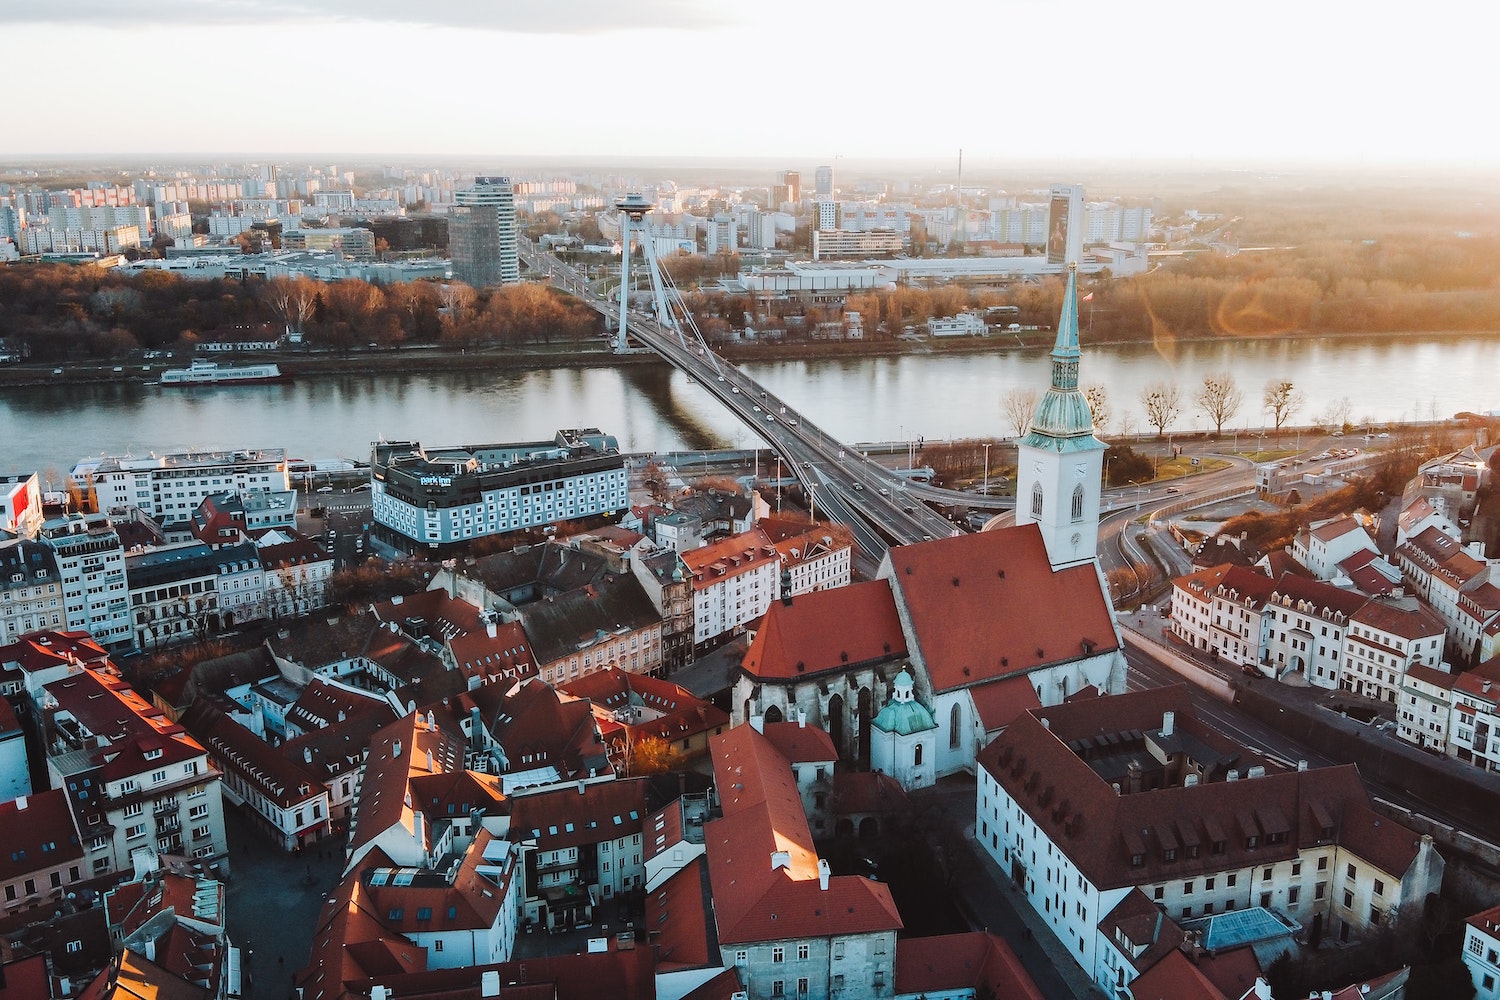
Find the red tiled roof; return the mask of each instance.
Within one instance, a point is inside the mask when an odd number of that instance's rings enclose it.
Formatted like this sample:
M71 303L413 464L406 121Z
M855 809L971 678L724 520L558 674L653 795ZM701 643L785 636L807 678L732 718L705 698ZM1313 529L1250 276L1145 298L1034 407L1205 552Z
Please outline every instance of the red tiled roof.
M889 583L878 580L796 596L791 602L773 601L741 664L744 671L756 679L793 679L826 671L847 669L862 663L904 657L908 651Z
M1008 1000L1041 1000L1043 995L1008 944L996 935L980 931L921 938L905 938L898 941L895 963L895 992L899 994L933 993L970 989Z
M741 983L737 968L728 968L683 996L680 1000L734 1000L735 995L742 993L745 986Z
M872 772L852 772L840 771L833 774L833 786L830 798L830 811L837 816L848 816L864 814L907 815L912 805L906 792L895 778L888 774Z
M554 786L538 791L514 795L510 798L512 839L536 840L538 851L551 851L592 844L642 833L648 809L647 793L649 778L631 778Z
M747 531L681 554L681 559L692 576L694 589L704 589L730 577L744 573L758 566L777 560L777 553L769 538L757 528Z
M1256 760L1247 753L1231 756L1235 744L1212 732L1193 716L1182 685L1061 705L1025 714L980 753L979 764L1027 811L1045 835L1061 846L1089 880L1101 888L1128 886L1289 859L1301 848L1329 842L1323 836L1325 823L1333 828L1334 836L1396 879L1403 876L1416 854L1415 835L1390 819L1374 826L1368 796L1353 765L1277 773L1233 782L1218 780L1119 794L1070 745L1083 739L1160 730L1164 711L1175 711L1177 729L1216 755L1222 766L1242 767ZM1224 852L1168 861L1164 850L1189 838L1205 843L1223 841ZM1276 826L1287 836L1282 844L1269 843Z
M502 747L510 770L519 771L544 766L555 767L565 778L585 773L584 767L601 767L606 758L589 702L566 695L534 678L506 688L501 684L485 685L469 693L491 735Z
M1029 524L893 548L888 553L880 574L889 579L908 620L934 691L942 692L1118 649L1112 611L1092 562L1053 572L1038 526Z
M818 860L791 768L765 737L746 724L711 740L711 752L723 816L706 826L705 835L719 940L724 944L899 930L903 926L888 887L857 876L830 876L827 890L820 889ZM786 864L773 867L773 856L784 851Z
M1138 888L1132 888L1097 926L1114 947L1123 952L1138 973L1147 970L1180 945L1185 938L1181 928ZM1121 935L1134 947L1142 949L1138 954L1131 954L1119 939Z
M464 745L461 737L446 731L440 726L428 726L427 717L414 712L378 730L371 739L358 801L355 829L349 848L352 857L363 846L397 825L415 835L415 822L412 808L406 804L411 779L419 775L452 771L462 768L464 761ZM427 762L429 752L433 758L430 770Z
M838 753L828 732L816 726L805 726L795 722L764 723L763 735L790 764L802 763L831 762L838 760Z
M1372 600L1367 602L1351 616L1351 621L1408 640L1445 635L1446 630L1443 621L1431 610L1421 605L1411 608L1406 608L1384 601Z
M720 965L722 961L708 918L707 869L706 860L700 856L672 876L658 888L647 895L645 905L646 926L651 929L658 952L658 972Z
M1025 677L1012 677L974 686L969 689L979 717L987 732L996 732L1007 726L1022 713L1042 706L1035 689Z
M49 630L23 634L10 644L0 647L0 662L8 666L14 664L26 673L34 673L71 662L83 665L102 665L108 663L108 654L86 631L65 631Z
M1183 952L1174 949L1148 971L1132 981L1130 989L1135 1000L1230 1000Z
M1228 998L1253 1000L1254 995L1250 992L1263 971L1252 947L1245 946L1211 953L1205 952L1197 957L1197 964L1201 972Z
M11 882L31 872L65 866L84 857L65 790L51 789L0 803L0 882Z

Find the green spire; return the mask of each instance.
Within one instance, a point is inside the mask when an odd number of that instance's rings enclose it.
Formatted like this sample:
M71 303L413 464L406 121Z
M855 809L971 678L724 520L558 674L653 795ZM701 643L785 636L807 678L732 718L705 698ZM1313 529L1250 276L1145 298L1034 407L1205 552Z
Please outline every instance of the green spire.
M1069 264L1064 297L1052 358L1051 384L1036 409L1027 434L1018 443L1026 446L1060 452L1086 450L1104 447L1094 436L1093 420L1085 396L1079 389L1078 375L1080 358L1076 264Z

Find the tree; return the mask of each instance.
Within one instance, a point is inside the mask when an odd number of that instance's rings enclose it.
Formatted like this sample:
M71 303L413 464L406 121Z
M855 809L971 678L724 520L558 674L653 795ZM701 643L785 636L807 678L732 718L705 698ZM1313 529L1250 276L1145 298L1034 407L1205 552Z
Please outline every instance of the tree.
M1175 385L1165 382L1156 382L1148 385L1143 389L1139 398L1145 412L1147 422L1156 428L1158 439L1164 435L1167 427L1180 415L1182 404L1180 388Z
M262 296L275 315L283 321L289 333L300 336L303 332L303 325L312 317L318 294L318 285L309 278L300 276L291 278L275 278L266 283Z
M644 736L632 743L629 749L626 764L626 776L636 776L665 773L681 767L683 760L682 756L671 743L662 738L654 736Z
M1288 420L1301 408L1305 401L1305 395L1289 379L1272 379L1266 383L1263 400L1263 408L1271 413L1275 430L1279 431L1283 424Z
M1237 412L1243 400L1243 393L1237 386L1231 373L1226 370L1205 376L1200 390L1196 397L1196 401L1215 425L1215 436L1222 436L1222 425Z
M1012 389L1003 396L1001 402L1003 411L1011 425L1015 427L1015 436L1019 437L1025 434L1038 403L1038 394L1035 389L1018 387Z
M1111 422L1112 414L1106 385L1096 383L1085 387L1084 392L1093 420L1096 430L1102 433L1106 432Z

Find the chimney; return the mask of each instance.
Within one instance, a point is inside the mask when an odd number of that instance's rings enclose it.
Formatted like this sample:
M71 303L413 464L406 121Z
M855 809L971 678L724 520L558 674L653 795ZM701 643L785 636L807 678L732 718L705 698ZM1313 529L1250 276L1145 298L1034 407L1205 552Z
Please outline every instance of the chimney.
M758 733L764 734L764 716L758 713L750 717L749 722L752 728Z
M493 617L486 621L486 629L488 637L492 639L497 638L497 630L498 632L497 622Z
M577 782L577 790L579 795L582 796L586 794L586 781L580 778Z
M389 1000L390 996L390 992L386 986L377 985L372 987L371 991L370 1000Z
M1175 725L1175 711L1164 711L1161 733L1161 737L1170 737L1174 735Z
M1251 779L1265 776L1265 769L1263 765L1254 765L1249 768L1247 772L1246 777Z
M399 759L402 751L402 744L400 739L393 741L391 755L393 759Z
M1308 768L1308 761L1305 759L1299 759L1297 762L1297 772L1305 772Z
M498 970L487 970L482 973L481 982L481 998L494 998L500 996L500 974Z
M310 747L305 746L303 756L305 764L311 764L313 759Z
M435 730L435 716L432 710L430 708L425 719L429 730Z
M824 859L820 859L818 865L820 890L827 891L829 882L830 873L830 867L828 862Z
M22 796L15 798L15 805L18 812L23 811L27 808L28 804L27 796Z
M798 714L798 722L799 728L805 728L807 723L807 711L799 709Z
M1127 769L1128 791L1132 794L1142 791L1142 766L1138 760L1131 759L1127 764Z
M1240 777L1239 771L1236 769L1230 769L1226 775L1226 781L1238 781Z
M433 755L430 749L426 751L426 759L427 771L430 773L435 773Z
M1040 721L1044 729L1051 731L1050 730L1050 719L1046 717L1041 717Z
M783 851L773 851L771 854L771 867L772 871L784 868L789 868L791 857L789 852Z

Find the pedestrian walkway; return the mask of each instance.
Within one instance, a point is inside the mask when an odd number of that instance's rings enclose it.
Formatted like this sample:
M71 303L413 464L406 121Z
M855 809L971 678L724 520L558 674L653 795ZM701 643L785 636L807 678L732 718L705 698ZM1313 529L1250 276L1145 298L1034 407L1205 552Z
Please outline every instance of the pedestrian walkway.
M1011 946L1043 995L1052 1000L1104 1000L1105 996L1043 920L1012 885L1009 877L974 840L975 781L965 774L946 779L936 787L911 792L914 807L920 809L924 800L942 810L957 831L970 857L949 868L961 867L967 877L954 880L959 904L972 926L1001 936Z

